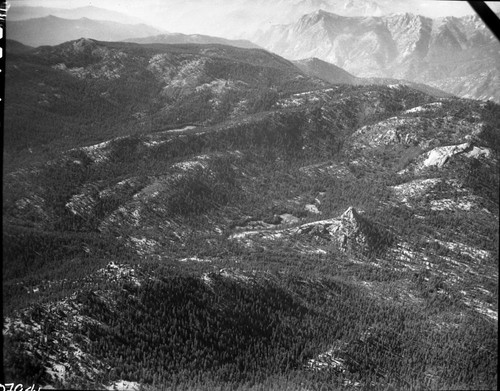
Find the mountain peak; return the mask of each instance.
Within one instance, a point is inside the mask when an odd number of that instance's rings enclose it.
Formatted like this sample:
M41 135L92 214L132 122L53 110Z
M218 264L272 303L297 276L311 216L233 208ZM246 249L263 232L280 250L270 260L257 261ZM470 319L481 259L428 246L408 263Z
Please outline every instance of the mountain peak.
M331 13L326 11L322 9L318 9L318 10L312 13L312 14L319 15L331 15Z
M331 24L343 17L339 15L332 13L326 11L322 9L319 9L311 13L303 15L298 21L295 28L298 28L298 31L305 31L315 25L320 23L326 27L326 26Z
M341 249L357 249L363 251L369 250L382 251L392 240L389 234L362 216L354 207L350 206L339 218L340 223L331 227L330 232L336 236Z
M324 10L325 9L319 9L311 13L303 15L300 20L315 20L315 21L326 18L330 19L335 18L341 18L341 16Z
M354 207L350 206L340 217L341 225L340 231L348 237L354 236L358 236L363 230L364 220L356 210Z
M90 39L90 38L83 37L74 41L74 45L77 46L83 47L84 46L95 46L96 44L95 40Z
M312 13L304 15L294 23L271 28L253 39L255 43L288 59L295 60L311 57L315 57L337 66L359 78L385 78L407 80L416 83L427 84L451 94L473 98L498 100L498 89L493 88L492 80L498 78L499 73L494 64L498 63L498 44L491 33L477 17L458 18L452 17L434 19L409 12L382 16L358 16L354 17L342 16L319 9ZM324 80L327 74L322 72Z
M360 216L359 214L354 207L350 206L341 216L342 219L346 219L355 221L358 220L359 220Z

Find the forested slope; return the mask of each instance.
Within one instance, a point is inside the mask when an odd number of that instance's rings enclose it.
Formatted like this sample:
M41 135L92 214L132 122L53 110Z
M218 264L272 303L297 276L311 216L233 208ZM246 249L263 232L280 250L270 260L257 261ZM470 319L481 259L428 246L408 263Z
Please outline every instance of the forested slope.
M212 45L149 45L76 41L53 47L40 48L9 57L5 141L3 249L5 380L78 388L100 388L121 382L146 389L434 389L491 389L496 387L498 286L498 170L500 107L492 103L431 96L403 85L383 86L332 85L306 76L290 62L263 51Z

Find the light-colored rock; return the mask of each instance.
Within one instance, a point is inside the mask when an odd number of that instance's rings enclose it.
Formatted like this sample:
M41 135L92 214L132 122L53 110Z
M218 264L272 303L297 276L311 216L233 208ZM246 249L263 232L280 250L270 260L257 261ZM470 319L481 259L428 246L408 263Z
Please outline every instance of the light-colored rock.
M320 354L314 358L310 359L306 364L306 368L316 371L329 370L335 370L339 372L344 373L347 367L344 359L338 357L339 353L340 353L338 349L333 348Z
M391 189L401 202L406 203L409 198L421 197L428 193L430 189L442 181L438 178L429 178L427 179L419 179L405 183L395 186L390 187Z
M300 219L291 214L285 213L286 214L282 214L279 216L281 219L281 224L290 224L288 225L296 224L300 222Z
M400 174L405 174L413 171L418 172L430 167L442 168L450 159L460 155L472 159L484 159L493 161L493 152L488 148L474 146L471 142L461 144L444 146L435 148L419 157L414 165L397 173Z
M482 148L474 146L469 143L465 143L459 145L440 147L436 148L429 152L426 159L423 163L424 167L433 166L441 167L452 157L461 154L469 158L489 158L493 155L489 148Z
M106 387L105 389L107 390L134 391L139 391L141 388L141 384L137 382L121 380L119 380Z
M442 102L434 102L422 106L418 106L411 109L405 111L404 114L415 113L425 113L434 111L442 107L443 106Z
M105 268L99 269L96 273L98 276L105 277L107 281L112 282L119 282L128 281L132 283L137 286L141 286L141 283L137 276L135 269L128 265L124 264L117 264L111 261Z
M340 217L316 221L308 223L292 228L277 230L255 230L236 233L230 236L229 239L240 241L251 247L251 241L258 240L270 241L279 240L292 240L296 243L302 239L309 240L312 238L329 241L333 241L342 250L354 249L364 251L375 245L379 246L378 242L380 231L364 218L353 208L349 207Z
M373 125L367 125L357 130L351 137L353 146L357 148L378 147L384 145L396 144L413 145L420 145L426 141L424 135L426 131L431 125L431 120L425 118L415 117L402 118L398 117L393 117L379 122Z
M305 208L305 210L311 213L316 214L321 214L321 210L320 212L316 205L312 204L306 204L304 208Z
M462 144L449 146L439 147L432 150L428 153L426 158L423 163L423 167L427 167L434 166L440 168L453 156L466 152L472 151L473 146L468 143Z
M179 259L179 262L187 262L189 261L196 262L208 263L213 262L209 259L203 258L199 258L195 256L194 257L190 257L181 259Z

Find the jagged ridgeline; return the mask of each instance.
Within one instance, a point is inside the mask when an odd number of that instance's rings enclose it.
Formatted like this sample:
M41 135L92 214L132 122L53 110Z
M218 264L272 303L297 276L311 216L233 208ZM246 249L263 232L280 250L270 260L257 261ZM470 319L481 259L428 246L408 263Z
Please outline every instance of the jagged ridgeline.
M254 33L253 41L265 48L292 60L316 58L298 62L298 66L318 76L352 82L363 83L369 80L376 85L390 78L405 79L416 88L439 89L458 96L500 102L498 63L500 59L499 42L477 14L458 17L426 17L410 13L348 17L320 10L302 16L290 24L273 25ZM341 71L331 68L340 65ZM354 77L345 70L359 77Z
M496 104L450 97L434 90L394 83L388 86L334 84L306 75L290 61L262 50L216 45L181 45L113 43L82 39L51 47L32 48L15 45L7 60L5 132L3 252L5 380L73 388L297 390L308 389L490 389L496 386L498 286L498 176L500 107Z

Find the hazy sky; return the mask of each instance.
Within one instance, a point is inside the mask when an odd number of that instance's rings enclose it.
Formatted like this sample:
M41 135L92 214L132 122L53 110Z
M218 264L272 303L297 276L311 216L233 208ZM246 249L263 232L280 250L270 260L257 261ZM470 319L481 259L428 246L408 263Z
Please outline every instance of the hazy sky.
M270 25L288 23L294 21L302 15L321 8L327 11L349 16L360 15L367 16L391 13L410 12L431 17L452 16L461 16L475 13L465 1L407 0L12 0L8 2L14 7L22 5L64 8L75 8L89 5L108 9L135 16L141 21L170 32L195 33L225 36L229 38L246 37L259 28L265 28ZM500 11L500 3L486 2L495 12Z

